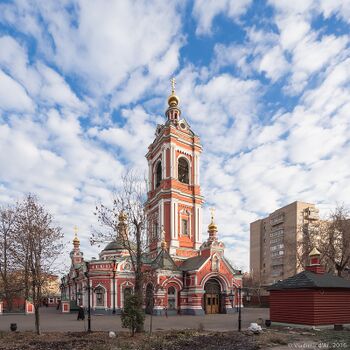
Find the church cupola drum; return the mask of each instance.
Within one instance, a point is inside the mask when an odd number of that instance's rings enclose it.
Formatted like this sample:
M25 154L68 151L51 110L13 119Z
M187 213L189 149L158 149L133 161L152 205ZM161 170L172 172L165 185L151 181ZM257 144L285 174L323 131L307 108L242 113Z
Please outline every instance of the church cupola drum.
M146 205L149 247L151 255L156 255L161 248L161 242L166 242L170 255L175 259L180 260L198 255L198 250L202 242L201 232L202 228L201 222L203 198L200 191L199 168L200 155L202 151L199 137L194 134L185 118L181 117L180 100L175 91L175 78L171 79L172 87L171 94L168 99L168 107L165 113L166 117L165 123L157 126L154 142L149 146L147 156L149 172L148 187L148 197Z

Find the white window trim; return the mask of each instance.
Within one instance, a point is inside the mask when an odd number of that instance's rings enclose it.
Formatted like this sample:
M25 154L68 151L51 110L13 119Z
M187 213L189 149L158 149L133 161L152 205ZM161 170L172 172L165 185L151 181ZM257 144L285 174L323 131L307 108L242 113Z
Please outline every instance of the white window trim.
M175 173L175 177L178 181L178 169L179 159L181 158L185 158L188 163L189 167L189 182L188 184L184 183L184 185L189 185L189 186L193 185L192 178L192 163L188 157L188 156L182 153L178 155L176 159Z
M126 288L130 288L132 289L132 293L134 293L134 286L131 282L127 281L124 281L120 286L120 304L120 308L123 308L124 306L124 292Z
M101 284L99 284L94 288L93 293L94 308L97 309L107 309L107 291L106 287ZM102 288L104 291L104 304L102 307L101 305L97 306L96 292L95 292L97 288Z
M167 291L167 306L168 310L177 310L178 308L178 291L176 287L171 285L172 286L168 286ZM175 290L174 298L175 302L175 308L173 309L169 309L169 294L168 292L170 287L173 287Z

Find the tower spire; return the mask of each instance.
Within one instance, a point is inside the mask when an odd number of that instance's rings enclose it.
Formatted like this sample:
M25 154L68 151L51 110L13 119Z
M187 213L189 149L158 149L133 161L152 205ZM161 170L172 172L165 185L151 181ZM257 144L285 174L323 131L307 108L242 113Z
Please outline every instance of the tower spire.
M72 261L73 264L81 263L83 260L83 254L80 250L80 241L77 234L78 232L78 227L75 225L73 229L74 233L73 245L73 249L70 254Z
M211 221L209 225L208 226L208 230L209 236L208 240L212 242L212 241L217 240L217 233L218 231L217 226L215 223L214 218L215 208L210 208L211 216Z
M170 81L171 81L172 92L172 95L176 94L175 93L175 88L176 80L173 76L173 79L172 77Z
M181 111L178 106L180 101L179 97L175 94L175 89L176 81L174 77L170 79L171 85L171 94L168 98L168 108L166 112L166 116L167 116L169 121L170 120L176 123L178 121L181 114Z
M75 224L73 231L74 229L74 236L73 243L74 247L78 247L80 245L80 241L77 235L78 231L78 228Z

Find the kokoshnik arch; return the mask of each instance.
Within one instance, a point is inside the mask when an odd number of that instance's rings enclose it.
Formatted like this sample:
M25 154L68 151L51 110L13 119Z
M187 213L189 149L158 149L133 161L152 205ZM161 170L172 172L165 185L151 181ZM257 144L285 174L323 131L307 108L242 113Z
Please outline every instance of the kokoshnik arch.
M145 283L144 288L145 297L144 305L146 312L151 312L150 301L154 296L154 314L162 314L166 308L168 314L184 314L201 315L205 313L231 313L239 304L237 289L242 286L242 277L240 271L234 270L224 256L225 245L218 239L218 229L212 212L211 221L208 227L208 235L203 243L202 232L202 206L204 201L200 189L199 165L202 148L199 137L191 130L190 126L182 116L178 98L175 93L175 80L172 78L172 92L168 99L165 124L157 126L155 139L148 149L146 156L148 163L148 192L145 206L147 217L148 251L145 255L144 268L152 271L156 278L157 283ZM120 313L123 308L126 296L133 291L134 277L128 252L124 247L122 237L117 237L100 252L98 260L89 261L91 300L92 310ZM72 263L69 273L62 280L62 299L67 299L83 306L88 306L87 281L83 254L80 250L80 242L76 234L73 243L73 249L70 255ZM122 213L119 218L121 226L127 221ZM234 294L233 301L230 301L229 294Z

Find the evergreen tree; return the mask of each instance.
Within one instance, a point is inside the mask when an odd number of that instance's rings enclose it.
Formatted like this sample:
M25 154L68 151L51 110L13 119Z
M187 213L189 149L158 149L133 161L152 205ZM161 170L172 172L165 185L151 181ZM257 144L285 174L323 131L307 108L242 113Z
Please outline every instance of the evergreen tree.
M129 328L134 337L135 332L144 322L145 317L144 313L142 309L142 301L138 295L134 294L127 297L125 303L123 311L121 316L122 324L123 328Z

